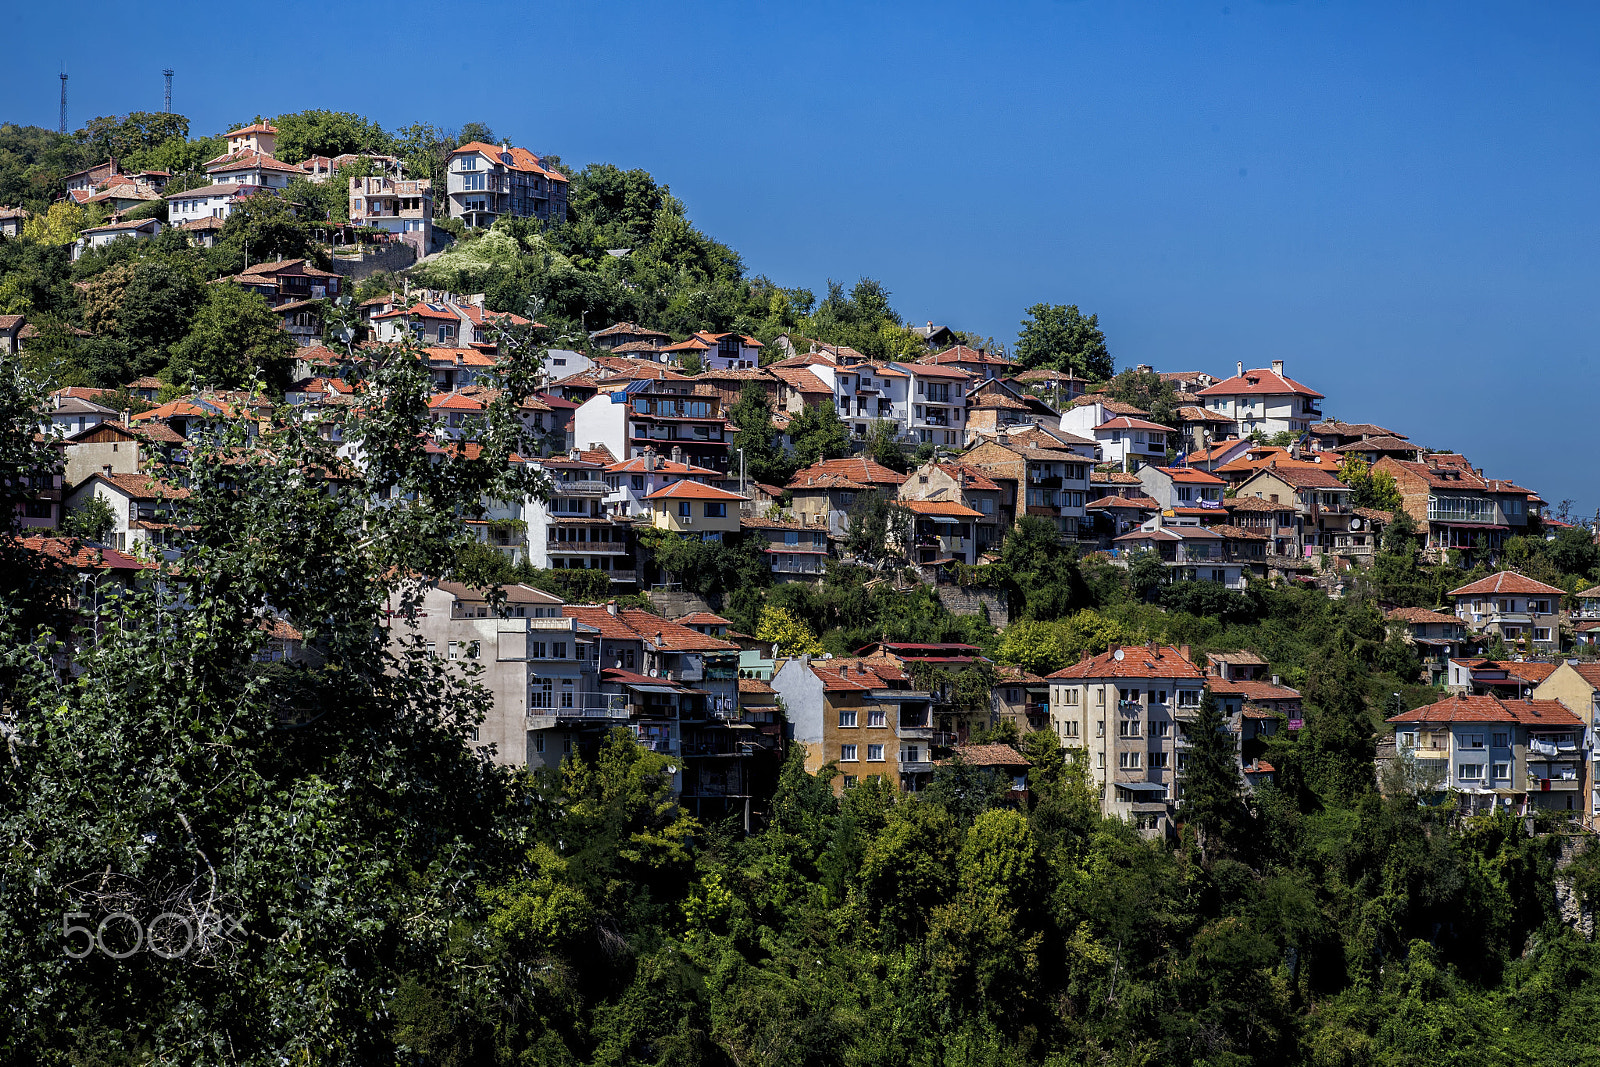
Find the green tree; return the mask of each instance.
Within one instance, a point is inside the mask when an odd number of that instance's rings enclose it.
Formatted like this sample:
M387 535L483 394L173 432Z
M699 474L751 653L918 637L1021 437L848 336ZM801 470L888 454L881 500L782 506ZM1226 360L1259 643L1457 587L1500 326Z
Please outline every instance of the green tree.
M1151 421L1174 427L1178 424L1178 410L1180 403L1175 387L1154 372L1126 369L1111 379L1102 394L1117 401L1133 405L1150 413Z
M115 527L116 515L108 502L100 496L89 496L75 507L67 511L61 524L62 535L96 543L105 543Z
M1016 665L1041 676L1051 673L1067 665L1068 654L1061 637L1060 629L1054 623L1034 620L1020 620L1003 631L996 655L999 662Z
M1211 856L1233 846L1248 823L1248 813L1244 807L1233 734L1229 729L1214 694L1206 687L1195 719L1188 729L1190 743L1180 816L1199 831L1202 851Z
M1113 365L1103 332L1099 328L1097 315L1084 316L1076 305L1053 305L1040 303L1028 308L1017 341L1014 360L1019 370L1052 369L1075 374L1093 381L1103 381L1113 376Z
M210 286L206 302L196 315L189 333L171 349L174 374L211 387L237 388L263 375L281 379L285 373L283 362L294 353L295 343L283 329L281 320L259 294L228 282Z
M759 625L755 635L759 641L776 643L780 656L791 657L807 654L820 656L824 651L816 636L805 623L788 610L769 606L762 609Z
M98 159L112 157L124 166L141 154L169 142L186 140L189 129L189 120L180 114L160 112L132 112L123 116L102 116L91 120L73 136Z
M1062 546L1059 532L1050 520L1037 516L1022 516L1002 544L1000 561L1007 580L1014 618L1037 619L1057 619L1083 606L1087 599L1087 592L1073 552Z
M910 469L910 463L898 434L896 425L892 420L880 419L872 422L865 453L866 457L896 472L905 473Z
M810 404L791 419L789 431L795 461L801 468L823 460L839 458L849 455L849 435L846 427L830 403Z
M389 154L394 146L393 139L378 124L353 113L313 109L305 111L277 116L271 123L279 130L274 154L286 163L299 163L314 155L333 157L343 154L365 153Z
M276 196L258 195L245 198L234 206L220 232L217 245L211 250L210 259L222 273L237 273L249 266L277 259L310 259L315 263L319 255L307 226L295 218L288 202Z
M1152 549L1133 553L1129 558L1127 567L1129 586L1135 595L1142 599L1149 599L1167 580L1169 574L1158 553Z
M46 212L34 214L24 222L22 233L24 239L47 245L70 245L76 241L79 233L89 222L87 214L83 208L70 201L64 201L50 205Z
M913 513L893 497L875 489L859 493L849 510L849 528L844 546L860 561L881 561L897 556L908 557L911 537L915 525Z
M678 371L686 376L693 377L700 375L705 370L702 358L696 353L690 352L685 354L682 358Z
M742 387L739 399L728 409L727 418L738 428L731 440L736 455L742 450L747 476L754 481L782 485L792 473L792 469L779 444L779 435L772 422L770 404L766 391L756 382L748 382Z

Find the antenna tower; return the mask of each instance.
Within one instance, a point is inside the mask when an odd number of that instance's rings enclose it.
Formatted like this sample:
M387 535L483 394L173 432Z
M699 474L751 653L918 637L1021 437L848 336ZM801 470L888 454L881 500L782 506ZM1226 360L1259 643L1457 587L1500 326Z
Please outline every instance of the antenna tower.
M164 108L164 113L171 113L172 78L175 72L172 68L166 68L162 71L165 81Z
M59 76L61 84L58 133L67 134L67 87L68 73L62 72Z

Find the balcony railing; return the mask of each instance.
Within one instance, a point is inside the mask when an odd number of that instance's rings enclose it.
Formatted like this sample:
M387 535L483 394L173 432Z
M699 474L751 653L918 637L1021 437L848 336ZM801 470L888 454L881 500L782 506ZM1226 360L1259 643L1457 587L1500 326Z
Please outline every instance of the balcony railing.
M609 491L603 480L579 480L554 482L552 486L552 492L556 494L603 494Z

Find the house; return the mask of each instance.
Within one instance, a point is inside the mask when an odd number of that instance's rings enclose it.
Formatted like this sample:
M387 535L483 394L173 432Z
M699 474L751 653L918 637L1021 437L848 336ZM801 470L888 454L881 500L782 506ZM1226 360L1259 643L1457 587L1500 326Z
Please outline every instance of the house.
M1178 801L1182 798L1181 781L1189 742L1187 732L1199 709L1206 676L1181 648L1153 644L1117 647L1049 675L1049 721L1062 747L1086 750L1091 780L1099 790L1102 815L1122 817L1150 835L1169 834Z
M278 129L270 123L258 121L227 133L228 143L227 154L209 162L214 163L240 153L255 153L270 156L274 155Z
M954 503L973 513L973 552L977 555L996 549L1011 523L1006 510L1008 491L979 468L956 462L935 460L923 464L909 474L899 488L899 499L909 507L913 502ZM936 521L935 513L912 508L921 523L925 514L931 523Z
M1558 650L1560 639L1560 607L1565 591L1511 571L1502 571L1447 592L1454 603L1455 613L1473 633L1488 637L1499 636L1509 647L1549 653Z
M113 219L120 217L123 213L161 199L160 191L153 186L131 178L117 178L109 182L102 188L85 199L83 203L103 205Z
M350 177L348 184L348 213L352 224L382 230L396 235L416 249L419 257L431 252L433 205L430 179L404 179L388 176Z
M397 157L375 153L345 153L332 157L313 155L302 161L297 167L313 184L323 184L344 168L353 167L366 174L378 174L397 181L403 177L404 165Z
M1195 455L1208 452L1218 441L1231 440L1234 427L1232 419L1199 405L1190 404L1178 407L1176 412L1177 434L1174 447L1191 461Z
M23 228L30 214L25 208L16 207L0 206L0 237L19 238L22 234Z
M50 395L48 430L59 436L67 436L108 421L117 421L121 416L120 411L99 403L88 394L96 397L103 391L71 388L54 390Z
M1509 659L1495 660L1484 657L1455 657L1448 660L1446 677L1444 683L1450 692L1497 696L1506 699L1524 699L1556 671L1558 663Z
M939 766L947 766L958 760L965 766L974 770L991 773L1008 785L1007 793L1012 801L1020 803L1025 801L1028 793L1027 772L1032 763L1014 748L1005 744L962 744L956 748L951 757L936 761Z
M647 500L650 494L677 481L686 479L708 485L719 484L725 479L722 473L712 469L699 467L683 462L681 449L675 449L670 459L662 456L652 448L646 448L641 456L608 465L603 474L608 491L605 501L607 512L629 518L649 515L652 509Z
M1376 542L1353 511L1352 490L1328 471L1296 466L1278 466L1274 464L1247 479L1235 489L1235 498L1254 497L1272 504L1293 505L1294 527L1278 526L1273 533L1274 553L1311 556L1322 554L1350 557L1373 555Z
M170 225L181 226L202 219L226 220L240 201L262 191L260 186L237 183L207 185L184 191L165 194L168 205L168 220Z
M1208 448L1188 450L1185 461L1189 467L1215 473L1221 468L1238 460L1245 458L1254 446L1254 442L1247 438L1238 438L1234 437L1214 442Z
M1159 502L1143 495L1126 495L1111 493L1092 500L1085 505L1086 519L1080 530L1080 538L1091 540L1101 549L1110 549L1115 538L1138 530L1162 510Z
M103 247L119 240L148 240L159 234L163 228L161 222L153 218L133 221L116 221L84 228L80 233L79 239L73 246L73 260L79 258L85 251Z
M290 179L303 176L297 166L280 162L267 153L244 151L207 166L206 171L214 186L221 185L252 186L275 193L281 192L289 183Z
M784 703L794 742L804 746L804 769L814 774L831 763L840 773L831 784L837 794L863 778L880 778L911 792L925 785L933 771L932 693L916 689L909 672L889 661L857 658L816 658L806 655L784 661L770 680L771 687Z
M741 531L759 536L764 543L762 549L774 581L818 581L824 576L830 553L826 530L791 520L743 516L740 520Z
M921 337L931 350L952 344L958 339L956 333L948 327L941 325L937 326L931 321L927 321L925 326L913 326L907 327L911 332Z
M1035 395L997 379L989 379L973 388L969 395L966 417L968 434L993 436L1009 428L1022 426L1059 427L1060 413Z
M501 586L504 602L493 606L482 592L454 582L435 582L420 590L420 603L408 611L398 607L384 614L390 645L397 655L428 655L456 667L480 669L476 681L493 695L483 721L472 732L471 742L501 765L554 767L585 740L590 753L607 727L629 724L629 714L621 699L602 695L599 684L599 632L594 626L565 615L561 598L521 584Z
M911 545L905 546L905 554L911 562L925 565L955 562L970 565L976 565L978 553L977 526L985 517L982 513L953 500L910 499L901 501L903 506L912 513Z
M870 663L880 663L905 670L914 679L920 678L933 683L929 687L934 727L932 742L935 748L949 748L966 742L973 731L993 725L992 710L988 699L968 701L955 687L953 676L975 665L990 664L977 645L954 642L910 642L885 640L871 643L856 650L856 655Z
M603 476L607 465L574 452L538 460L536 465L551 478L550 499L530 498L523 502L530 563L541 569L587 569L607 572L613 583L632 582L637 579L633 527L630 517L609 512L606 506L607 485Z
M1584 808L1586 763L1583 757L1583 721L1558 699L1504 699L1459 693L1430 705L1395 715L1387 720L1393 730L1396 755L1417 786L1455 793L1465 814L1486 814L1498 808L1520 814L1541 810L1580 812Z
M1016 429L976 445L961 457L961 465L981 471L1003 489L1004 528L1026 515L1044 518L1055 526L1062 541L1077 540L1086 521L1091 475L1097 449L1092 441L1061 431L1035 427Z
M645 497L651 507L650 518L653 526L704 541L721 541L729 534L737 534L740 528L740 505L748 499L740 494L684 478L649 494Z
M1141 552L1155 552L1168 571L1168 581L1212 581L1234 590L1243 590L1246 586L1246 565L1239 560L1229 559L1224 549L1225 536L1214 529L1199 525L1194 519L1169 522L1158 514L1136 530L1112 539L1114 553L1119 562L1127 563L1131 555Z
M671 335L665 332L649 329L630 322L618 322L606 328L591 332L588 336L592 345L614 351L618 346L637 344L642 345L649 349L659 349L671 343Z
M1569 615L1575 643L1584 645L1595 646L1600 635L1600 585L1572 594L1578 605Z
M1050 682L1018 666L1000 665L995 668L995 684L991 691L991 709L993 722L1011 721L1017 728L1020 737L1036 730L1050 728L1049 713L1049 698Z
M447 162L447 210L449 215L475 227L488 227L500 216L533 217L545 221L565 221L567 213L568 179L558 171L545 167L539 156L523 148L503 144L498 147L481 142L470 142L454 149Z
M158 550L167 543L167 531L172 528L173 503L189 496L187 489L160 481L145 473L107 473L95 472L72 489L65 504L69 510L82 506L89 497L100 498L110 507L115 520L108 544L118 550L137 554L143 549Z
M1195 394L1206 408L1233 421L1232 433L1240 438L1258 434L1272 436L1281 432L1300 434L1323 417L1317 405L1323 395L1284 375L1284 360L1273 360L1270 369L1245 370L1243 363L1239 361L1236 376L1200 390Z
M683 355L693 353L700 357L702 367L723 370L753 369L759 367L761 343L753 338L735 333L713 333L699 331L683 342L659 346L656 350L667 356L671 362L678 362Z
M846 423L856 440L865 440L872 431L874 422L888 422L898 440L908 442L921 440L910 428L913 410L909 399L912 389L912 378L892 365L867 362L839 363L824 354L816 354L807 368L776 366L768 369L788 386L785 406L794 411L824 398L817 396L812 380L819 383L836 404L840 419Z
M1077 398L1083 396L1091 383L1068 372L1042 368L1015 373L1007 379L1008 383L1046 401L1057 411L1062 411Z
M1206 521L1221 519L1225 514L1223 496L1228 484L1222 479L1206 472L1184 467L1163 467L1149 464L1140 468L1137 473L1145 495L1159 503L1163 511L1174 517L1186 516Z
M1429 684L1440 685L1447 673L1450 660L1461 655L1465 634L1462 623L1458 616L1423 608L1397 608L1388 612L1386 618L1391 623L1403 626L1407 643L1412 644L1429 673Z
M1593 735L1589 732L1600 726L1600 664L1566 662L1562 664L1534 689L1532 696L1537 700L1558 700L1577 715L1584 725L1586 742ZM1588 784L1588 800L1584 802L1585 826L1592 831L1600 825L1600 747L1586 743L1588 762L1584 769L1584 776Z
M763 393L768 402L769 409L778 406L778 395L781 383L777 377L763 369L752 368L727 370L707 370L693 378L692 392L702 395L713 395L719 398L725 412L739 401L746 387L752 383Z
M629 379L608 387L582 404L574 415L575 440L603 445L623 461L644 455L646 449L681 449L684 463L725 472L730 471L729 432L719 397L692 394L690 380L661 369L651 377Z
M869 459L859 458L824 460L796 472L786 488L791 496L791 509L802 524L809 526L823 526L832 536L843 537L848 533L850 511L856 506L858 494L875 491L887 497L897 497L906 477Z
M967 440L964 418L967 391L972 378L966 371L953 367L915 363L893 362L888 366L909 376L908 401L911 409L906 424L907 435L920 442L965 448Z
M83 204L92 192L121 173L119 164L115 157L110 157L104 162L68 175L64 179L66 194L76 203Z
M1312 442L1320 449L1331 452L1341 446L1371 438L1391 438L1406 440L1406 435L1372 424L1348 424L1335 419L1329 419L1309 427Z
M115 419L106 419L71 433L63 442L65 485L75 488L93 473L134 474L142 471L161 454L171 452L182 446L185 439L164 422L151 421L125 424Z
M1370 465L1385 457L1406 461L1417 461L1426 454L1425 450L1401 437L1393 435L1368 436L1336 447L1331 450L1342 456L1359 458Z
M984 381L1007 377L1015 368L1011 362L983 351L973 349L963 344L958 344L944 350L917 360L917 364L951 367L966 372L973 381Z
M1452 550L1474 560L1493 557L1508 536L1526 532L1530 515L1538 514L1527 491L1491 493L1490 483L1460 455L1446 453L1426 454L1420 462L1409 462L1384 456L1371 466L1372 473L1384 472L1393 477L1406 509L1421 530L1427 531L1424 547L1427 557L1434 562L1443 561Z
M58 528L62 517L62 505L64 488L60 457L62 446L58 441L38 442L52 454L48 462L28 469L9 468L7 477L14 503L14 526L26 529L41 530Z

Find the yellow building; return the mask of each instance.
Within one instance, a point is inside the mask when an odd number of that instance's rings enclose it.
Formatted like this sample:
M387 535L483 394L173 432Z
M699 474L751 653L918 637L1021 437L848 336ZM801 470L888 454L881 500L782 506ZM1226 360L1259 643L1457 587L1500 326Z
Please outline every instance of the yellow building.
M725 535L738 532L740 528L740 505L749 498L737 493L685 479L675 482L651 493L645 498L650 504L652 524L656 527L687 535L699 535L702 540L722 540Z

